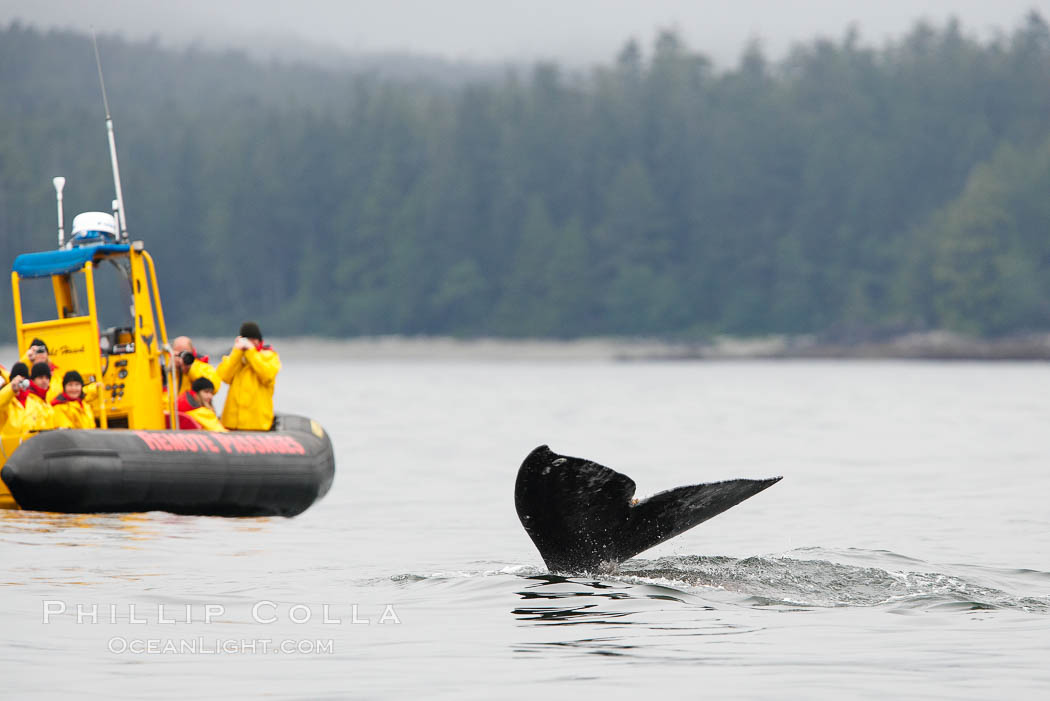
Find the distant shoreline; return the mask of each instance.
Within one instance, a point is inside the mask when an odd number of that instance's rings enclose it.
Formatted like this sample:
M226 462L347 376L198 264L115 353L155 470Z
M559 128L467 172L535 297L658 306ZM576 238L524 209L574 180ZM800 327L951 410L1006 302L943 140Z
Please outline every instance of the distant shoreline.
M671 352L661 357L668 359L694 359L698 360L743 359L860 359L966 361L1037 361L1050 360L1050 334L1035 334L994 339L979 339L943 331L934 331L908 334L885 339L854 342L835 342L819 340L811 336L772 336L754 339L720 337L711 342L688 347L679 353Z
M1050 333L991 339L976 339L944 331L935 331L903 335L883 340L846 343L822 341L811 336L772 336L749 338L721 336L705 342L690 342L640 338L526 339L383 336L340 339L321 337L277 337L269 340L279 351L290 355L370 361L451 360L566 361L621 361L625 362L811 359L819 360L1032 361L1050 361ZM199 350L217 363L233 338L197 337L195 342ZM0 345L0 362L6 366L15 361L16 349L12 344Z
M825 342L810 336L770 336L755 338L718 337L706 342L690 342L643 338L587 338L570 340L383 336L340 339L309 337L276 338L272 341L279 351L366 360L462 359L467 360L688 361L791 359L947 360L968 361L1050 361L1050 333L994 339L976 339L942 331L906 334L884 340L850 343ZM213 349L216 356L229 339L202 339L198 343L202 348Z

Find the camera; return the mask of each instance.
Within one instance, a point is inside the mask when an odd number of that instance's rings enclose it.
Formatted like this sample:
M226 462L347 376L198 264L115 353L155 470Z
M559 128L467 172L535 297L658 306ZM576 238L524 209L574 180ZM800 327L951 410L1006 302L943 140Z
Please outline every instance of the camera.
M184 366L189 367L194 362L195 358L192 352L188 351L184 351L179 354L179 356Z
M19 382L15 384L15 388L23 391L28 389L30 385L30 380L22 378Z

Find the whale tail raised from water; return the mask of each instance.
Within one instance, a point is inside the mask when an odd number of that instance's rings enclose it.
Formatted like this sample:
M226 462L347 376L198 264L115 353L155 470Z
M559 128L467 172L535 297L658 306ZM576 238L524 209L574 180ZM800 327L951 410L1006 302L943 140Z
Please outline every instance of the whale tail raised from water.
M628 559L713 517L779 481L781 477L757 480L740 479L674 488L632 504L636 484L627 476L589 460L558 455L544 445L533 450L525 459L518 472L515 488L515 504L519 518L551 571L568 572L591 571Z

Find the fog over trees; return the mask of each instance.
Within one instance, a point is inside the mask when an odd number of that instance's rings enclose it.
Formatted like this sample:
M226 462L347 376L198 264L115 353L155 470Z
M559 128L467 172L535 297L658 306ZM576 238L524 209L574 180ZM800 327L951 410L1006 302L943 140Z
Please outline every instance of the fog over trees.
M132 237L144 239L155 258L170 329L228 335L244 317L257 318L269 334L433 334L567 337L631 334L693 339L715 334L807 333L865 335L938 327L991 336L1050 328L1050 28L1033 12L1008 35L983 40L970 37L956 24L916 27L884 48L865 47L854 35L801 45L782 61L772 62L754 45L731 70L717 70L673 32L663 32L647 47L630 42L604 66L581 74L550 63L456 80L251 61L241 54L168 49L103 37L100 45L114 119ZM66 224L77 211L109 208L112 183L90 36L61 32L43 33L15 24L0 29L0 261L55 245L53 175L66 175ZM10 310L10 289L0 285L0 309Z

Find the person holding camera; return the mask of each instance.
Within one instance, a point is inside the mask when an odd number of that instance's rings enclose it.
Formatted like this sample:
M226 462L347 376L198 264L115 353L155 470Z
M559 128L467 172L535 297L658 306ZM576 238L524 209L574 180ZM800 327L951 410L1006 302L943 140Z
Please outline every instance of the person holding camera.
M194 419L203 430L222 432L228 431L219 420L212 405L216 389L213 383L206 377L200 377L193 381L191 388L179 396L178 405L178 411Z
M186 336L181 336L173 339L172 346L176 376L177 396L181 397L186 392L190 390L192 383L201 378L207 378L216 389L221 387L221 381L218 374L213 366L209 364L209 358L198 354L190 338Z
M92 429L96 428L95 418L90 404L86 401L83 378L75 369L65 373L62 383L63 391L51 401L54 413L56 428L62 428Z
M25 357L25 361L28 367L32 368L39 363L43 363L47 365L52 376L60 374L59 367L50 361L48 348L45 342L39 338L34 338L26 352ZM57 383L48 393L47 401L49 402L61 392L61 388Z
M22 426L25 409L26 397L30 383L28 377L30 373L29 369L24 362L16 362L11 368L9 380L0 390L0 432L4 439L4 446L8 444L7 439L12 436L20 439L22 434Z
M264 344L260 328L255 322L244 322L229 355L224 356L217 369L218 374L222 381L229 385L222 415L222 424L230 430L246 430L269 431L274 423L273 398L276 377L281 368L280 357L272 347Z
M47 363L39 362L34 364L29 374L29 380L25 379L26 365L18 362L12 369L11 382L0 389L0 413L4 420L3 433L5 437L17 435L23 440L40 431L56 428L55 417L53 409L46 399L50 385L51 372Z

